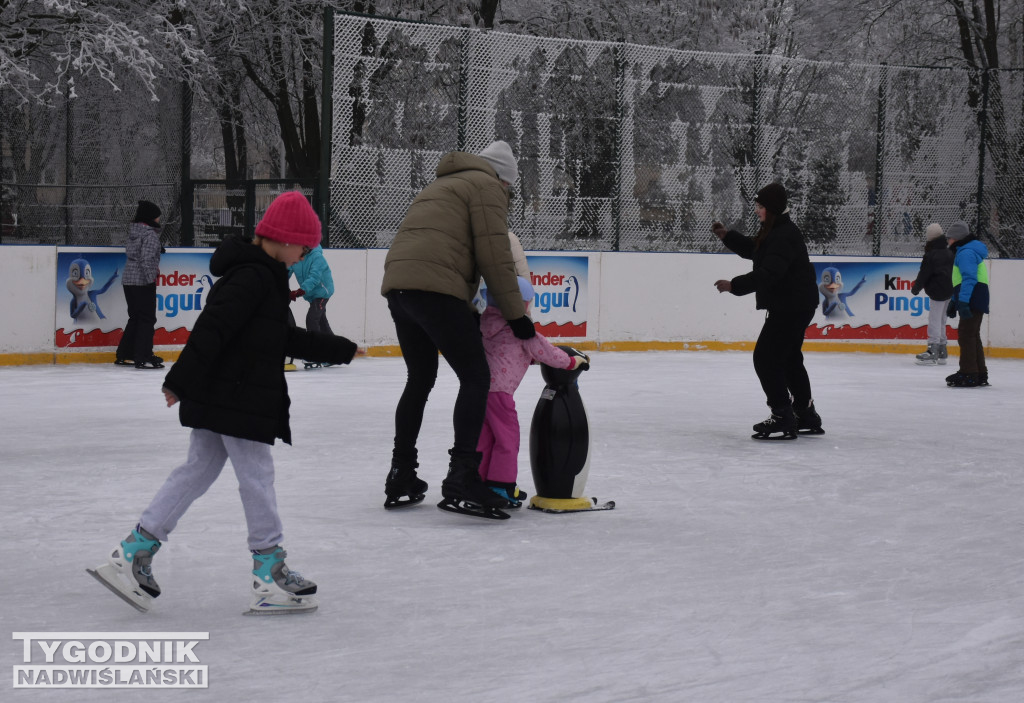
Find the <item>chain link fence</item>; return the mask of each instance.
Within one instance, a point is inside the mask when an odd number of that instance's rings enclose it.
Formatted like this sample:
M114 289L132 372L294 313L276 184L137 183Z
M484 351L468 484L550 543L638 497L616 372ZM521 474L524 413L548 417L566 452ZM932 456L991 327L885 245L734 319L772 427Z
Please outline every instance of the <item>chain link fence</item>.
M713 219L753 232L752 195L769 180L781 181L791 193L791 213L817 255L919 255L926 224L964 219L981 232L995 256L1024 257L1024 72L1005 70L978 74L963 70L824 63L761 55L731 55L614 43L561 40L337 14L329 18L334 58L330 71L329 246L387 247L415 194L432 180L440 156L454 149L478 151L495 138L508 141L519 158L520 178L513 191L509 222L529 250L719 251L709 231ZM0 90L0 236L4 243L119 245L139 198L161 205L164 244L212 243L226 231L249 228L270 197L286 184L266 180L242 186L189 180L192 97L177 84L162 86L158 103L130 82L114 93L108 84L83 78L76 86L78 97L45 106L19 104ZM315 184L301 185L317 201Z
M77 97L55 96L51 105L20 104L8 91L0 91L0 158L0 215L2 243L73 245L122 245L139 199L151 200L162 209L162 241L169 246L180 241L180 205L183 113L182 90L176 83L159 87L159 101L152 101L149 92L126 76L118 92L105 82L85 75L76 81Z
M519 158L520 179L514 190L509 222L527 248L538 250L667 251L719 251L709 227L715 218L747 231L754 230L753 194L771 180L782 182L791 193L791 215L804 231L813 254L919 256L926 224L965 219L995 245L993 255L1024 257L1024 177L1021 72L991 72L988 78L961 70L822 63L762 55L730 55L631 45L549 39L468 29L338 15L334 17L333 116L330 187L332 246L388 247L414 195L432 179L440 156L451 149L478 151L495 138L508 141Z

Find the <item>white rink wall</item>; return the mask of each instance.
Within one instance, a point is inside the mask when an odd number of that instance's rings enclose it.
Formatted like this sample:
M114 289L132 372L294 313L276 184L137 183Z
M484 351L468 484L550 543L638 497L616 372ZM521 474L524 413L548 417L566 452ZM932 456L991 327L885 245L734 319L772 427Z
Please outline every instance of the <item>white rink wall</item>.
M751 347L761 326L763 313L755 310L753 296L742 298L718 293L712 283L719 278L729 278L749 270L750 263L732 254L529 252L530 256L587 256L587 337L567 340L581 348L611 350L678 349L742 349ZM57 247L2 245L0 253L0 341L0 364L106 361L113 356L113 349L56 349L55 342L57 274ZM397 354L397 342L385 300L379 293L386 249L354 250L329 249L324 251L333 273L336 290L327 309L332 328L367 348L371 354ZM999 259L990 261L991 312L983 329L987 347L997 356L1024 357L1024 287L1018 284L1024 274L1024 261ZM908 351L922 345L881 341L840 340L807 342L807 349L858 351ZM300 298L292 307L300 326L305 316L305 303ZM178 347L160 347L173 357ZM824 262L830 259L816 256L815 261Z

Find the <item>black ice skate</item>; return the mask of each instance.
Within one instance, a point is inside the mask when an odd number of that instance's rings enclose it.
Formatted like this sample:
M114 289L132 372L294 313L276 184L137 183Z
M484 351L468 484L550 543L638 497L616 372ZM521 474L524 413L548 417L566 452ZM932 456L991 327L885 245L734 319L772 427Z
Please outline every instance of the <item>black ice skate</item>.
M163 359L155 354L144 360L136 360L134 364L136 369L157 369L164 368Z
M490 519L503 520L511 517L498 508L507 506L507 501L484 485L478 472L481 455L478 451L468 455L456 454L450 451L451 459L448 475L442 483L441 491L444 499L438 503L437 507L446 511Z
M979 387L988 384L986 373L985 384L982 384L979 374L957 372L946 379L948 387L967 388Z
M820 435L825 433L822 427L822 421L815 409L813 400L811 400L805 409L801 411L795 412L797 423L797 434Z
M797 421L791 406L772 410L771 415L765 420L754 425L752 438L760 440L788 440L797 438Z
M506 504L500 507L507 508L520 508L528 496L525 491L521 490L516 483L510 482L486 481L485 485L494 493L505 500Z
M417 476L416 469L419 465L415 462L403 462L393 459L391 468L387 477L385 485L386 500L384 506L386 508L394 508L405 507L417 504L423 501L429 485Z

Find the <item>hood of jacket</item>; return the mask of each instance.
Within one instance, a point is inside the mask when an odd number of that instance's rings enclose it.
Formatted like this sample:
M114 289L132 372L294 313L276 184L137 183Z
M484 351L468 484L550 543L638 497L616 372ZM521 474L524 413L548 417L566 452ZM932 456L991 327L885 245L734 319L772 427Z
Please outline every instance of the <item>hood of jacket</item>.
M481 334L484 339L493 339L501 335L507 330L511 335L511 329L508 324L508 322L503 316L500 309L494 306L488 306L481 316L480 324Z
M454 151L446 154L440 159L436 171L436 176L440 177L467 170L478 170L498 179L497 173L491 165L483 158L467 152Z
M272 258L260 247L249 241L236 236L229 236L224 239L211 256L210 263L210 272L215 276L223 276L231 267L244 264L250 264L268 267L277 274L287 289L287 269L284 264Z
M968 238L954 243L952 248L954 253L960 250L968 250L977 254L981 259L988 259L988 249L986 245L975 237L972 236Z

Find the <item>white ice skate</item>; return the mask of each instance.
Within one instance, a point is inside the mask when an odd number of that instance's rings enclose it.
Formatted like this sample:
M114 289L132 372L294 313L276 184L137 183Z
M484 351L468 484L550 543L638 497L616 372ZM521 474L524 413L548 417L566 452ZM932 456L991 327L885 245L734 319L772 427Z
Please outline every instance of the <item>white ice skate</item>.
M249 609L244 615L273 615L307 613L317 610L318 604L315 594L318 588L315 583L302 577L298 572L291 571L283 561L287 554L279 545L268 549L253 552L254 565L252 575L252 596Z
M107 563L86 571L117 596L141 612L148 612L154 598L160 595L160 589L152 575L151 568L152 556L159 550L161 543L137 528L112 551Z

